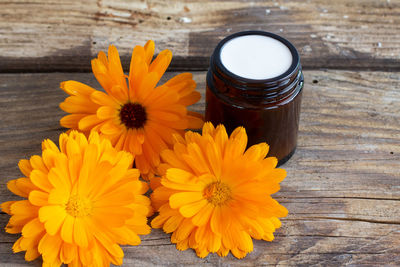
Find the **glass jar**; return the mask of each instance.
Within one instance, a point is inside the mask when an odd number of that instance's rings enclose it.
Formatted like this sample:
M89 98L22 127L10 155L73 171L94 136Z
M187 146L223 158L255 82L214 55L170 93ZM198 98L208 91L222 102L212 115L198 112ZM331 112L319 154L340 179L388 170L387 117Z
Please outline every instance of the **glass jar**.
M289 41L277 35L268 32L258 31L245 31L228 36L219 43L211 56L210 67L207 74L206 105L205 121L211 121L215 126L223 123L229 134L238 126L244 126L248 135L248 146L262 142L268 143L270 147L268 155L278 157L278 165L285 163L295 152L297 141L302 93L304 82L300 60L297 50ZM292 56L292 62L290 66L285 72L278 76L266 79L251 79L238 76L227 69L221 61L221 49L229 40L245 35L259 35L273 38L287 46Z

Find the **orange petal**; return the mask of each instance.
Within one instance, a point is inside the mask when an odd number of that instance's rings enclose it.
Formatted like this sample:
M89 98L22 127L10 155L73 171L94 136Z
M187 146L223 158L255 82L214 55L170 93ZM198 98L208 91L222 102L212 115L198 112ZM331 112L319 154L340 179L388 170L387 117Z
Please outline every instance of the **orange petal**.
M79 218L75 218L74 222L73 233L73 239L76 244L81 247L87 248L89 244L87 233L89 230L86 226L86 225L83 219Z
M75 218L69 215L68 214L65 218L64 222L61 229L61 237L64 241L68 243L72 243L73 241L73 229Z
M129 75L129 95L130 99L132 102L136 102L138 93L139 87L143 80L143 78L148 72L148 65L143 61L145 60L141 57L134 57L133 53L132 57L130 74ZM134 49L134 53L137 52Z
M80 120L86 116L88 115L86 114L69 114L71 115L67 115L60 119L60 125L66 128L78 129L78 125Z
M179 212L185 217L191 217L198 213L208 202L207 200L203 199L203 200L185 205L179 208Z
M125 78L122 67L118 51L114 45L110 45L108 51L109 71L115 82L117 82L120 87L126 90L127 90Z
M105 134L110 135L116 134L121 132L121 127L115 125L114 121L110 121L110 120L103 124L101 128L101 132Z
M29 193L29 200L33 205L38 206L44 206L48 204L48 200L49 194L42 191L36 190L34 190Z
M199 92L195 91L193 92L192 92L188 95L184 97L180 98L179 103L180 104L186 106L192 105L198 102L201 98L201 94Z
M212 212L213 214L214 209L213 205L209 203L203 207L192 219L193 224L197 226L202 226L209 222Z
M154 54L155 46L154 41L150 40L148 40L144 47L145 52L145 56L144 56L146 64L149 66Z
M99 91L95 91L90 95L90 99L95 103L101 106L115 106L119 104L108 95L103 92Z
M51 235L55 235L58 231L63 223L65 218L67 215L65 209L60 206L45 206L39 209L39 218L41 222L44 222L44 226L47 232Z
M203 195L202 192L179 192L181 193L176 193L170 196L169 201L171 208L175 209L188 204L199 201L203 199Z
M149 72L157 72L158 76L158 79L160 79L165 72L169 65L172 59L172 53L170 50L166 49L166 50L161 51L156 58L150 65L149 70Z
M76 256L78 252L77 251L77 246L75 245L64 242L63 241L62 247L60 251L60 259L63 263L68 264L70 264ZM71 241L70 243L72 243L72 238Z
M92 71L95 76L97 80L107 93L109 93L111 88L113 85L113 81L109 74L108 73L108 60L106 64L103 60L99 60L100 56L100 55L104 55L104 57L106 57L103 51L99 53L99 58L94 59L91 61Z
M89 95L96 90L89 86L79 82L71 80L63 82L60 85L61 89L63 89L67 94L72 95L82 95L87 96Z
M142 81L139 86L139 88L137 91L137 96L139 101L141 101L141 102L146 100L152 92L156 86L159 80L158 75L158 74L154 72L150 72L144 76Z
M23 159L19 161L18 165L21 172L27 177L29 177L31 170L32 172L32 167L29 161L30 160Z
M31 180L33 184L44 191L49 192L53 187L48 180L47 175L41 171L37 170L33 170L30 175L30 180Z
M114 85L111 89L109 93L120 105L125 103L128 102L129 98L128 95L128 91L127 89L122 87L119 85Z
M18 179L12 180L7 183L7 188L12 192L17 195L27 198L28 198L29 193L33 190L37 189L38 188L34 185L32 183L28 178L20 178Z
M44 230L44 225L40 222L38 218L35 218L25 225L22 230L22 234L25 238L32 237L40 233Z
M103 122L104 121L100 119L96 116L98 115L86 115L86 116L82 118L79 122L78 126L81 131L88 131L97 125Z
M118 112L117 111L114 107L106 106L101 106L97 111L97 117L100 119L106 119L113 118L118 116Z

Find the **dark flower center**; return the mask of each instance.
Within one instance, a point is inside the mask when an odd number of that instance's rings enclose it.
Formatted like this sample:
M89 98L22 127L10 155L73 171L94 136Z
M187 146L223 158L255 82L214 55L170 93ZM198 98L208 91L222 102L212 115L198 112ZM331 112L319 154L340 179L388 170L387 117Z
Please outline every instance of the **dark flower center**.
M120 111L120 117L121 121L128 129L137 128L142 128L144 125L147 119L147 114L145 108L141 105L137 103L125 103L127 104L123 105Z

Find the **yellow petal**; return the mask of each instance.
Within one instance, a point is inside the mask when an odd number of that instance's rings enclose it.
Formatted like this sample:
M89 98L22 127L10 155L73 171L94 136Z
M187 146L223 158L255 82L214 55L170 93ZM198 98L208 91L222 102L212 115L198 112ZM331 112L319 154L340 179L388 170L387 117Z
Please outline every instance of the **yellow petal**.
M37 249L38 248L31 248L33 249L28 249L26 253L25 254L25 260L28 261L32 261L39 257L40 255L40 254Z
M51 204L57 204L62 205L67 204L68 200L70 196L70 192L64 188L63 187L59 187L50 191L50 192L48 196L48 203Z
M30 175L30 179L34 185L43 190L44 191L49 192L53 187L48 180L47 176L48 175L39 170L33 170Z
M75 218L69 215L68 214L65 218L64 222L61 229L61 237L64 241L68 243L72 243L73 241L73 230L75 219ZM65 252L70 252L70 250L69 250Z
M27 177L29 177L31 170L32 172L32 167L29 160L23 159L24 160L20 160L18 164L19 168L23 174Z
M161 152L161 157L163 160L164 161L172 166L176 167L176 168L185 170L189 170L189 168L187 164L183 161L180 160L174 152L174 151L167 149L166 149Z
M21 178L13 180L12 180L7 183L7 188L12 192L15 194L23 197L28 198L29 193L33 190L38 189L28 178Z
M30 160L29 160L32 167L32 169L37 169L47 174L48 170L43 161L41 157L37 155L35 155L31 157Z
M79 257L81 262L83 266L90 266L93 261L93 256L94 258L93 252L89 250L86 248L79 247L78 249L79 251Z
M221 124L217 126L215 132L215 143L219 151L221 152L222 156L224 156L225 146L228 139L228 136L226 132L225 127Z
M65 116L60 119L60 125L66 128L78 129L79 121L83 118L87 116L87 114L71 114Z
M76 256L77 254L77 246L63 242L62 247L60 251L60 259L63 263L67 264L71 263Z
M25 225L22 230L22 235L27 238L28 237L32 237L38 234L44 230L44 225L40 222L38 218L35 218Z
M185 171L181 169L175 168L171 168L167 170L167 172L166 176L170 181L178 183L186 183L191 179L193 178L193 174L189 172Z
M48 179L53 188L62 189L69 191L71 190L71 186L69 178L66 173L62 173L62 171L58 168L55 168L51 169L48 175Z
M214 208L211 203L207 203L192 219L192 223L197 226L202 226L208 223L212 214L214 210Z
M229 155L229 157L234 159L238 157L243 154L246 148L247 144L247 135L245 129L242 127L237 127L232 133L229 139L229 140L226 144L225 151L225 155Z
M80 218L75 218L73 230L73 235L74 243L81 247L85 247L84 248L88 247L88 240L87 231L90 229L87 229L86 225L82 219Z
M182 192L180 193L176 193L170 196L169 201L171 208L175 209L188 204L199 201L203 199L203 195L202 192Z
M1 210L6 213L10 215L12 215L11 212L11 208L10 208L12 204L13 204L17 201L8 201L1 203Z
M42 191L36 190L29 192L29 200L33 205L38 206L43 206L47 205L48 201L49 194Z
M45 206L39 209L39 218L41 222L44 222L44 226L46 230L50 235L54 235L57 233L61 226L67 214L66 213L65 209L64 209L60 206Z
M163 226L163 230L167 233L170 233L175 231L178 227L184 218L181 216L172 216L165 222Z
M198 213L208 202L207 200L203 199L203 200L186 205L183 206L179 208L179 212L185 217L191 217Z
M210 222L211 229L214 233L218 235L222 235L224 227L224 219L222 215L222 211L220 207L216 207L213 212Z
M39 252L41 253L44 261L51 262L56 261L56 258L57 259L62 241L57 235L53 236L47 233L44 236L40 241L38 247Z
M181 223L176 231L176 236L177 240L183 240L187 239L192 231L194 230L195 226L191 221L192 220L188 219L185 218Z
M89 130L99 124L103 122L104 120L98 118L97 115L86 115L79 121L78 126L81 131L85 131Z

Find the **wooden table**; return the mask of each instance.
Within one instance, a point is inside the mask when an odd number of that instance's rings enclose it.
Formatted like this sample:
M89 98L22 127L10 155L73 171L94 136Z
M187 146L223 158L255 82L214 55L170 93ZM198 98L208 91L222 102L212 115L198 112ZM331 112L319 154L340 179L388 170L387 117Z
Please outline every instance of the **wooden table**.
M168 77L183 71L192 71L204 98L191 109L204 112L205 76L211 52L220 39L239 30L256 29L269 31L282 35L293 42L301 54L306 83L304 92L297 153L284 167L288 172L281 191L274 196L290 210L289 216L283 219L283 227L279 229L273 242L255 241L254 251L243 260L238 260L231 255L224 258L212 255L200 260L191 249L180 253L161 230L153 230L138 247L124 247L125 255L124 266L177 265L227 266L308 265L332 266L343 265L400 265L400 7L400 0L272 1L172 1L150 0L146 1L100 0L96 1L40 0L27 1L9 0L0 3L0 202L16 199L6 188L6 182L21 176L17 166L18 160L40 152L40 142L45 138L56 140L59 133L65 130L58 125L63 113L57 106L66 96L59 88L59 82L69 79L78 80L100 88L90 71L90 59L113 43L118 47L126 68L133 45L144 44L147 39L155 40L157 49L172 49L174 56ZM26 266L41 265L41 260L26 264L21 253L13 255L11 248L18 236L0 231L0 266ZM0 212L0 228L4 228L10 216Z

